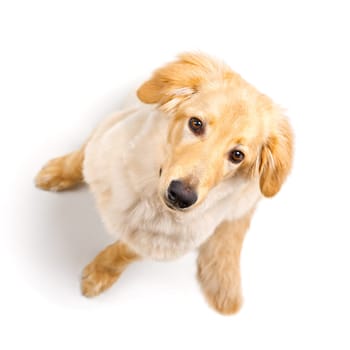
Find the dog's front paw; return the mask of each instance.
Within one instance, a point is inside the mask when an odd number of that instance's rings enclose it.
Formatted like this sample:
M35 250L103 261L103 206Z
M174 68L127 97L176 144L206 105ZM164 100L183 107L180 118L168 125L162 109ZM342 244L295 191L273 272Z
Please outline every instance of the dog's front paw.
M113 284L118 278L120 274L111 272L113 271L97 264L92 263L87 265L83 271L82 275L81 284L81 290L83 295L87 297L93 297L98 295L113 285Z
M213 308L219 312L224 315L228 315L236 313L239 311L242 305L242 297L240 292L233 291L219 290L214 291L201 286L207 301Z
M208 265L202 266L199 262L198 271L198 279L202 290L210 306L222 314L227 315L237 313L241 308L243 301L241 290L239 275L235 275L232 271L228 271L217 269L214 266Z

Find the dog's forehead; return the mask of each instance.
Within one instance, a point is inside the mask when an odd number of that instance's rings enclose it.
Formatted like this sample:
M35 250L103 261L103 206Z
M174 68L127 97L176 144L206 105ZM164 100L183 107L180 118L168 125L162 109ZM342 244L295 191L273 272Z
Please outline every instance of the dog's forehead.
M204 118L211 123L217 123L230 125L237 124L246 123L255 118L259 114L260 102L255 93L250 95L248 91L234 91L233 89L222 87L224 88L220 88L200 91L188 100L184 107L188 115L191 114Z
M251 115L259 106L259 98L261 95L254 89L253 89L248 85L238 86L234 86L230 84L210 84L212 85L202 87L201 89L188 100L187 107L190 108L197 108L208 116L212 116L212 118L230 118L234 119L236 116L243 115Z

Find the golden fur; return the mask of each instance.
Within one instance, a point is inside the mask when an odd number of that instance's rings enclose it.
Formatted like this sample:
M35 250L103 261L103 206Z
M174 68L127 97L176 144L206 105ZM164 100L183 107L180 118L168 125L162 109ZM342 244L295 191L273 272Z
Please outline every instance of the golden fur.
M226 65L206 55L185 53L173 62L155 71L152 77L138 89L137 95L144 104L119 112L102 122L82 149L49 162L36 177L37 186L44 189L65 190L85 179L96 199L97 207L108 231L116 237L116 243L106 248L83 270L82 291L85 296L95 296L112 285L130 262L143 257L162 260L175 258L195 249L199 249L198 264L198 278L207 300L215 309L224 314L234 313L240 308L242 301L240 279L239 260L242 243L256 205L262 196L271 197L279 191L291 168L293 148L293 137L289 123L278 106L268 97L260 93ZM197 201L187 208L168 208L167 197L170 182L179 179L196 193ZM205 127L205 132L197 135L191 131L188 124L191 117L199 118ZM230 152L237 149L245 154L243 161L237 165L229 160Z
M110 245L97 255L93 261L84 268L82 275L82 293L86 296L91 297L96 296L108 288L118 279L121 274L130 263L138 259L137 254L130 250L128 246L119 241L111 245Z

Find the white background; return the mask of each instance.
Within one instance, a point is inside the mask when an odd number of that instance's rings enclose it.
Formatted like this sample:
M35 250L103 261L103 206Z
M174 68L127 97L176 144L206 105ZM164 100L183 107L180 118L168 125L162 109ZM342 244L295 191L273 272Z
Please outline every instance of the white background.
M349 235L350 89L349 18L348 1L150 1L11 1L0 1L0 116L1 120L0 265L0 349L7 349L259 349L350 349L350 243ZM33 176L48 159L68 152L79 145L103 116L117 108L133 84L181 51L199 49L223 59L245 78L286 108L296 134L296 153L294 171L279 196L261 203L245 242L242 259L244 306L238 315L226 317L217 314L207 306L196 283L194 253L171 263L140 262L130 267L113 288L96 299L88 300L81 296L79 290L79 272L110 240L103 228L95 211L93 201L86 189L62 194L47 193L33 188Z

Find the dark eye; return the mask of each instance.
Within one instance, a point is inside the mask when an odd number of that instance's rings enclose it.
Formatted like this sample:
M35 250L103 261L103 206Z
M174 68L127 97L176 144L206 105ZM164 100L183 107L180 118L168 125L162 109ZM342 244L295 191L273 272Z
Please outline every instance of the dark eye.
M231 152L229 158L230 161L236 164L240 163L245 158L244 153L238 150L234 150L232 151Z
M189 120L189 127L194 134L199 135L203 133L204 131L204 123L199 119L195 117L191 117Z

